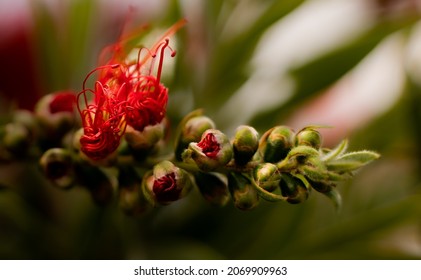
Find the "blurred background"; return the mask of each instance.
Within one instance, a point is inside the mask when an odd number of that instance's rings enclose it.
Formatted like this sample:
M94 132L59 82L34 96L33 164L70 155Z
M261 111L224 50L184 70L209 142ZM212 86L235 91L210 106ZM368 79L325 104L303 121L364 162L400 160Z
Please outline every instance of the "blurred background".
M186 113L201 107L230 136L239 124L250 124L262 133L274 125L285 124L297 130L309 124L331 125L330 129L322 129L325 147L333 147L344 138L349 138L352 150L370 149L382 153L382 158L361 170L353 180L340 185L344 207L338 215L328 198L314 192L305 203L297 205L262 202L254 211L242 212L230 204L222 208L212 207L195 190L186 198L168 206L159 208L141 217L128 217L114 204L104 207L95 206L86 190L79 188L64 191L53 188L41 175L36 163L22 161L0 165L0 259L417 259L421 258L421 50L421 0L227 0L161 0L157 1L137 0L110 1L104 0L0 0L0 124L6 123L11 113L18 108L33 109L35 103L42 95L59 90L80 91L84 77L96 64L100 50L117 39L130 9L134 14L131 25L151 24L150 38L156 37L179 19L186 18L189 23L177 33L173 41L177 54L175 58L166 60L164 82L170 89L168 114L174 127Z

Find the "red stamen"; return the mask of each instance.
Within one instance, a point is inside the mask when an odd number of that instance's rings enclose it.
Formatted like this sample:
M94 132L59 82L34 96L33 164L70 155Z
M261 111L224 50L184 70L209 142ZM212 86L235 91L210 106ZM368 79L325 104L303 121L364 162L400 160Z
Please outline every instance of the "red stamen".
M166 175L156 179L154 181L153 187L153 191L158 201L162 203L175 201L179 199L181 191L181 188L177 188L177 186L176 177L174 173L170 173Z
M216 138L213 133L209 133L196 145L201 148L203 153L208 157L211 158L215 158L219 152L220 150L220 146Z

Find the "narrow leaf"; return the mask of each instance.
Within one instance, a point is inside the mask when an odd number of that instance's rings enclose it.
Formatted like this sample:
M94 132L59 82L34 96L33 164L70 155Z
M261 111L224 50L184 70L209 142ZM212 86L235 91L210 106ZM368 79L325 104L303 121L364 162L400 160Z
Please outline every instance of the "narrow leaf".
M354 152L348 153L340 157L334 161L327 162L326 165L329 171L334 171L339 173L352 171L356 170L361 167L366 165L370 162L381 157L377 153L369 151L362 151L358 152Z
M326 162L334 159L342 155L346 150L348 146L348 140L346 139L344 139L339 145L329 152L322 156L322 160Z

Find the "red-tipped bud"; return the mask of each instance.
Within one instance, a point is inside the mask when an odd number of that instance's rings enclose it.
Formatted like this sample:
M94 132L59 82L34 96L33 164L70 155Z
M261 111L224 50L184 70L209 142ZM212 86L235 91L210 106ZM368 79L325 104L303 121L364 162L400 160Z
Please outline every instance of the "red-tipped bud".
M193 160L202 171L209 171L214 170L219 167L226 165L233 157L233 149L231 144L227 136L220 131L215 129L207 129L203 134L200 143L190 143L188 150L184 154L184 160L189 161L189 157Z
M166 205L185 197L190 190L192 186L191 180L187 172L177 167L169 161L164 161L154 166L153 172L153 176L146 179L146 185L144 189L147 193L145 194L147 198L149 198L154 206L156 202L162 205Z
M35 113L40 125L41 131L40 135L45 136L45 141L54 143L56 141L60 140L62 136L70 130L75 125L75 115L74 113L76 105L76 95L72 92L65 91L61 92L58 92L46 95L39 100L35 108Z

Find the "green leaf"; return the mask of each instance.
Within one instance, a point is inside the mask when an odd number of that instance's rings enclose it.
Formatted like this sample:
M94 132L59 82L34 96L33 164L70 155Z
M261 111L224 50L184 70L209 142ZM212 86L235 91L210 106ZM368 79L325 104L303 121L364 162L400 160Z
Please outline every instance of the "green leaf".
M330 171L342 172L346 172L353 171L363 166L380 157L380 155L374 152L370 151L361 151L355 152L348 153L338 158L337 160L325 163Z
M332 150L328 152L323 156L322 155L322 160L326 162L337 158L337 157L342 155L346 150L348 146L348 140L346 139L344 139L339 145Z

